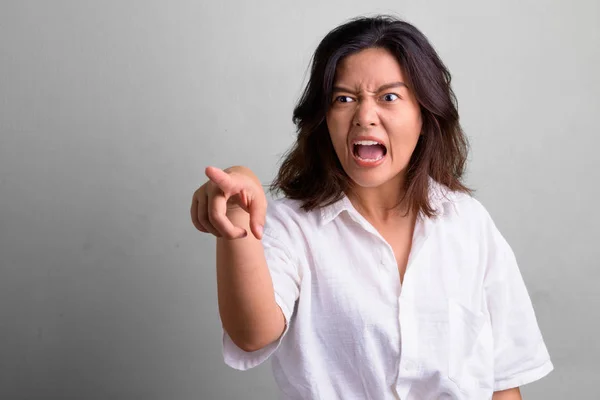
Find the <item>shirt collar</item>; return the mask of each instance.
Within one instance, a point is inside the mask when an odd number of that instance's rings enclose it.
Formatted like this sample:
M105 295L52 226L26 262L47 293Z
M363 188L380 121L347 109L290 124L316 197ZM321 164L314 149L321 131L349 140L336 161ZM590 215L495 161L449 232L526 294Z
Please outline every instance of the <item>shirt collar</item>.
M443 215L446 210L446 205L452 203L450 196L452 192L444 185L439 183L430 177L429 180L429 193L428 193L430 205L435 211L437 215ZM320 209L321 224L324 225L330 222L334 219L341 213L345 211L352 213L355 210L345 193L341 199L331 204Z
M321 207L320 211L321 219L321 224L324 225L336 218L341 212L346 211L353 209L353 207L348 197L344 194L341 199L327 206Z

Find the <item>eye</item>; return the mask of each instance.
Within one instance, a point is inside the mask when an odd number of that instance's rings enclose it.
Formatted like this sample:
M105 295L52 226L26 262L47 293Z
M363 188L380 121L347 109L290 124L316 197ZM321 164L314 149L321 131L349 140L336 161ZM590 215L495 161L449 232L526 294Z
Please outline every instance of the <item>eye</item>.
M399 97L399 96L393 93L389 93L387 94L386 94L382 97L385 102L392 102L400 98Z
M354 101L355 100L348 96L338 96L337 98L336 96L335 102L342 103L349 103Z

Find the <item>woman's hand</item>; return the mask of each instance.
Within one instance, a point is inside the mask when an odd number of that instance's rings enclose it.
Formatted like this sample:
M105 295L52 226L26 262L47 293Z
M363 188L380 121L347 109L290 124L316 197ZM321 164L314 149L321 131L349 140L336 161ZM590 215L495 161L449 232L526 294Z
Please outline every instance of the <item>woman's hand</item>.
M210 233L218 237L223 237L229 239L236 239L246 237L248 233L245 229L235 226L228 217L235 213L244 212L250 214L250 229L257 239L261 239L266 216L267 202L261 183L252 171L244 167L233 167L223 170L213 167L207 167L205 172L209 180L194 192L191 208L191 216L194 226L202 232Z

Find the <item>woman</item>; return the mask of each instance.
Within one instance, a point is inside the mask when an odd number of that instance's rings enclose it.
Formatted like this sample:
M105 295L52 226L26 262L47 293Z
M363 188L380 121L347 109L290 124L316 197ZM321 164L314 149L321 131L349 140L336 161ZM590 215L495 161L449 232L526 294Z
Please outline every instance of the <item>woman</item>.
M275 377L285 399L520 399L519 387L547 375L553 368L513 253L484 208L461 182L467 153L467 141L461 129L448 71L424 35L410 24L391 17L355 19L331 31L318 46L313 59L310 80L293 114L299 137L283 163L273 185L285 196L268 204L258 178L248 168L205 169L210 180L195 192L190 213L197 229L217 236L217 277L219 310L224 330L223 349L226 364L245 371L271 358Z

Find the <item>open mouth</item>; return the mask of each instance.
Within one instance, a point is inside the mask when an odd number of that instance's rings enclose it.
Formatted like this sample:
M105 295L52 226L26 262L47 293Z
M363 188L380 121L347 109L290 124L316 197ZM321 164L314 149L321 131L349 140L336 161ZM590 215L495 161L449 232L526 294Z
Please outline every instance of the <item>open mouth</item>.
M353 142L353 154L357 159L362 161L371 163L379 161L384 158L387 153L387 148L382 143L372 140L361 140Z

